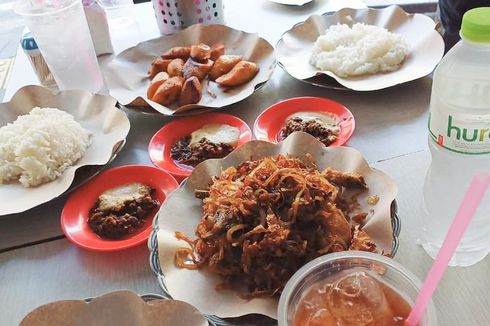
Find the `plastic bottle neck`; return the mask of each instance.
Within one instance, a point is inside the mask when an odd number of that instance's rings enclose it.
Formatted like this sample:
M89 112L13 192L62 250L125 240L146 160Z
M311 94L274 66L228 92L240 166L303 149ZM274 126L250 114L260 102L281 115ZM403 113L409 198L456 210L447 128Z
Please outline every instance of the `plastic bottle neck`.
M473 42L465 38L460 31L460 36L461 40L464 45L464 46L473 48L478 49L490 49L490 42L486 43L478 42Z

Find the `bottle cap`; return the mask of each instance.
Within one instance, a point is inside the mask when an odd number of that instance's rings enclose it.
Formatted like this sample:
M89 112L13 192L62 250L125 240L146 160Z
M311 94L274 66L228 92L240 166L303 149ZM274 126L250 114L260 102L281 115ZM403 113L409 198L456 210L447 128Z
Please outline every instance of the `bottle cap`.
M461 36L466 40L471 42L484 43L490 43L490 7L482 7L478 8L475 8L468 11L464 14L462 21L461 32Z
M29 33L24 34L21 40L21 45L24 50L37 50L38 48L36 41L35 41L31 32L27 32Z

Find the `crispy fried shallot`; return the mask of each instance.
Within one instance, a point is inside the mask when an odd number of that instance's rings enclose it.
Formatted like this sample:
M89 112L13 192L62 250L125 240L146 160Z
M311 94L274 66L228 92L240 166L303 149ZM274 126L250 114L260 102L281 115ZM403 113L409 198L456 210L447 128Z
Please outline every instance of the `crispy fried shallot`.
M310 260L327 253L352 249L376 251L376 246L358 224L352 228L349 221L347 200L342 197L346 187L366 189L367 186L362 176L356 173L345 173L328 168L321 173L313 164L306 165L298 159L279 155L245 162L236 167L230 167L223 171L219 177L215 177L208 190L196 190L196 196L203 200L203 215L195 231L197 239L193 240L177 231L176 237L190 244L190 248L180 250L175 253L175 265L184 268L206 268L211 272L222 276L223 282L218 288L228 287L238 290L243 297L270 296L279 295L289 278L301 267Z

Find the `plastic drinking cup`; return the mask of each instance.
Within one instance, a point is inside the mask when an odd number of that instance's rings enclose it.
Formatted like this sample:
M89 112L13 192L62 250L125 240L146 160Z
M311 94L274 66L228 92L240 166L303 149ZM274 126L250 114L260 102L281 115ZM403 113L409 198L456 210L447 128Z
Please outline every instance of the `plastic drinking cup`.
M278 320L279 326L292 326L300 302L306 292L314 285L340 273L346 274L352 272L364 271L369 274L376 275L376 278L393 290L399 295L412 307L422 286L421 281L412 273L394 260L381 255L368 252L355 251L342 252L324 255L308 263L296 272L286 285L281 295L278 308ZM433 303L431 301L419 326L437 326L437 320Z
M81 89L96 93L104 89L104 82L100 70L82 4L81 0L18 0L15 9L16 13L24 17L25 23L32 33L47 64L60 90L75 89Z

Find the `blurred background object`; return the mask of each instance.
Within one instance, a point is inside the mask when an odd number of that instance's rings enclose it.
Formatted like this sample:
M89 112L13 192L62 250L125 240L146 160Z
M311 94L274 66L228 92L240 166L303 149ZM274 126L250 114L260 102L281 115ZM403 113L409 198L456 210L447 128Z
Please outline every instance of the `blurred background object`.
M439 13L443 29L443 35L446 47L446 52L460 40L459 31L460 31L463 14L470 9L478 7L490 7L490 0L439 0Z
M121 7L129 6L133 5L133 1L131 0L98 0L97 2L105 9L113 9ZM141 2L146 2L144 1L138 1Z
M183 29L192 25L200 23L205 24L223 24L225 23L223 15L223 0L152 0L155 15L159 29L162 35L171 34L178 30Z

